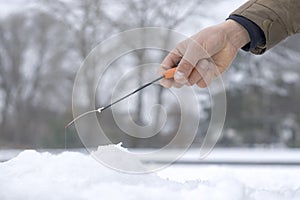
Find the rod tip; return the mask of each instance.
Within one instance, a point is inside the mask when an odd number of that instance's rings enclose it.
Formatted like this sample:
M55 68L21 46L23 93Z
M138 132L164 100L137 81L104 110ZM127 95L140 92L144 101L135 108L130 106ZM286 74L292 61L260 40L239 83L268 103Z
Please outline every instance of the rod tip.
M101 112L104 107L100 107L102 108L98 108L97 111L98 113L102 113Z

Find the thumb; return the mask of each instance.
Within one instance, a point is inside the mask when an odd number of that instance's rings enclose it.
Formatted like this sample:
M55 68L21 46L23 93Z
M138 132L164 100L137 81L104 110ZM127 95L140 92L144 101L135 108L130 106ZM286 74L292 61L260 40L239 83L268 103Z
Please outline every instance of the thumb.
M176 71L174 75L174 80L179 83L181 84L185 84L188 80L188 78L192 71L194 67L193 65L186 60L185 59L181 59L180 63L179 63Z

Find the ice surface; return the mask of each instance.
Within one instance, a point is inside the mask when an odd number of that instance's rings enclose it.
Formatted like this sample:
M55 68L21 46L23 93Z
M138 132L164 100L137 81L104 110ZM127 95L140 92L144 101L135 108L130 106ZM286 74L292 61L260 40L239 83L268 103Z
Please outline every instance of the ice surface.
M250 167L198 166L173 166L154 174L133 175L119 172L102 165L93 158L93 156L74 152L66 152L56 155L48 153L39 153L34 150L27 150L22 152L16 157L4 163L0 163L0 200L29 199L43 199L47 200L54 199L127 199L132 200L139 199L156 199L189 200L198 199L221 200L250 200L283 199L293 200L300 199L300 169L296 167L292 168ZM126 155L126 151L120 145L100 147L96 153L106 155L108 159L130 166L130 169L139 169L144 166L134 157Z

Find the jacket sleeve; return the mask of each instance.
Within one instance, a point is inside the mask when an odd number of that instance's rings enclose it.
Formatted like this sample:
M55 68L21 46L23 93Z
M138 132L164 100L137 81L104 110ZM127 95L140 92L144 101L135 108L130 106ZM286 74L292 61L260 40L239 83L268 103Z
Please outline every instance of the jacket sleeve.
M239 15L245 17L250 20L257 24L263 31L265 35L266 40L266 44L257 47L250 52L257 54L263 54L267 50L273 47L288 36L298 33L300 33L300 0L250 0L235 11L230 15Z

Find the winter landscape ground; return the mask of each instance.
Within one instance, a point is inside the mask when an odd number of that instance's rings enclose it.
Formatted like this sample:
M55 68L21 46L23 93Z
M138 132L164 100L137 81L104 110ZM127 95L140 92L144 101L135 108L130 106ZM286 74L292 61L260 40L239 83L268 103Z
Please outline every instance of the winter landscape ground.
M27 150L21 152L15 157L8 161L0 163L0 199L4 200L25 199L122 199L130 200L141 199L186 199L191 200L198 199L221 200L295 200L300 199L300 167L285 165L224 165L172 165L154 173L138 175L128 174L115 171L102 165L89 155L83 153L67 151L57 154L46 152L40 153L34 150ZM299 152L291 150L278 150L273 151L255 150L215 150L207 159L211 161L239 160L242 162L266 159L270 162L276 161L286 163L290 161L300 161ZM181 160L196 160L195 152L188 152ZM135 161L129 159L122 163L134 167L141 167ZM105 153L105 148L102 148L102 153ZM117 157L110 157L116 161Z

